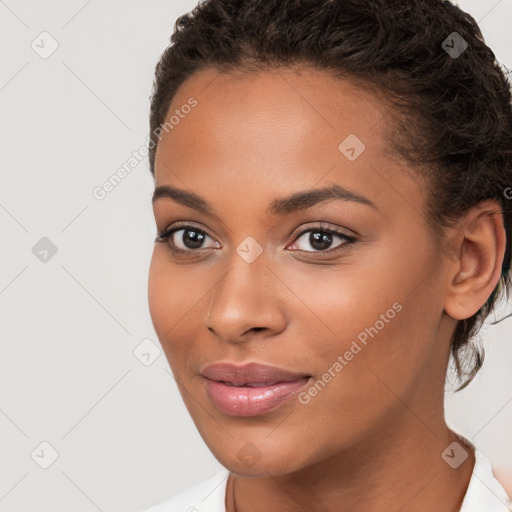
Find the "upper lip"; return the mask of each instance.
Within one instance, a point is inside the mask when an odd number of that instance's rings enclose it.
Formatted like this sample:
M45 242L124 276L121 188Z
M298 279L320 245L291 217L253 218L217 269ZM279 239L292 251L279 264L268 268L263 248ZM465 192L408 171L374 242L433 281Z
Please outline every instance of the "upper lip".
M205 366L200 373L203 376L211 380L229 383L234 385L257 384L265 384L269 385L281 382L289 382L311 377L309 374L293 372L280 368L253 362L242 365L237 365L230 363L216 363Z

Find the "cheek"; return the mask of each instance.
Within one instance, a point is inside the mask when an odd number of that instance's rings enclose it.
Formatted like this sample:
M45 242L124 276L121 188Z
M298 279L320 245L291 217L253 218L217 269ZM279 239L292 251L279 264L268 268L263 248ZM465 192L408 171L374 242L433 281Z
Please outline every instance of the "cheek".
M202 294L187 285L188 280L185 272L181 272L169 264L163 247L155 247L150 266L148 280L148 302L150 314L154 328L170 365L173 370L175 356L187 350L187 340L193 339L190 330L190 326L198 325L197 316L197 309L194 308Z
M330 386L330 393L336 391L345 401L348 396L365 401L375 386L379 384L379 378L407 394L421 376L427 361L433 357L432 348L442 312L442 303L439 284L430 269L434 263L427 255L429 250L425 246L424 257L410 258L411 252L390 249L362 259L357 264L348 260L344 267L328 268L320 275L318 268L290 270L280 275L297 299L288 304L295 309L290 315L301 325L304 359L311 362L311 370L317 378L329 371L344 377L332 379L338 383ZM341 355L343 369L332 370Z
M170 301L172 297L168 292L170 283L169 275L167 277L159 249L155 246L152 257L149 271L148 282L148 301L149 309L154 328L161 342L163 341L161 336L166 330L170 328L169 313L173 311L173 305Z
M377 261L369 261L359 256L345 260L343 265L321 269L313 267L290 267L281 269L280 277L286 285L292 300L288 301L291 317L306 330L315 334L308 344L315 349L316 358L343 352L349 349L350 341L359 337L363 341L368 335L365 331L376 324L378 332L386 330L399 314L400 304L396 304L404 295L404 280L392 274L385 259L381 258ZM311 336L305 335L300 337L307 341Z

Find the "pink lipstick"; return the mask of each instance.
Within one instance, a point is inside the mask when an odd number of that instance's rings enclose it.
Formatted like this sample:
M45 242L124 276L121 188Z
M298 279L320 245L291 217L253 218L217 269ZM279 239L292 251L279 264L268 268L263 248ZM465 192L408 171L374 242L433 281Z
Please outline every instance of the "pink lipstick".
M308 382L311 376L303 373L295 373L276 367L254 363L250 363L240 366L229 363L220 363L205 366L200 374L205 378L208 394L215 406L222 412L228 415L246 417L262 415L274 409L298 393Z

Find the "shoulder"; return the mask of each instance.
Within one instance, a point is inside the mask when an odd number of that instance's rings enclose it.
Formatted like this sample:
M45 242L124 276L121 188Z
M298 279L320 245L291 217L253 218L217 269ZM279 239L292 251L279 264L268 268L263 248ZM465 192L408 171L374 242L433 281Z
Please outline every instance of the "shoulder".
M153 506L142 512L225 512L225 501L226 487L229 471L225 469L211 478L201 482L185 490L171 499Z
M479 512L483 511L490 512L508 512L512 511L512 502L501 484L494 475L490 462L479 450L475 448L475 463L473 471L462 505L459 512Z

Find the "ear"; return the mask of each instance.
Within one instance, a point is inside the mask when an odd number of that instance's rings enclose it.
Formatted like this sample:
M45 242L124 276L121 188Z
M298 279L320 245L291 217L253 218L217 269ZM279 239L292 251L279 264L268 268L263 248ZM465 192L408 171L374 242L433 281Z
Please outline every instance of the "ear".
M486 200L471 208L460 221L455 229L455 234L451 241L452 257L449 262L448 285L445 301L445 312L454 319L461 320L471 317L484 305L499 281L505 252L506 236L501 205L496 200Z

